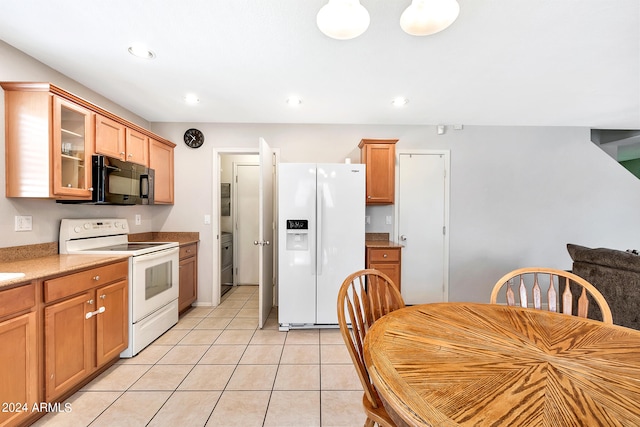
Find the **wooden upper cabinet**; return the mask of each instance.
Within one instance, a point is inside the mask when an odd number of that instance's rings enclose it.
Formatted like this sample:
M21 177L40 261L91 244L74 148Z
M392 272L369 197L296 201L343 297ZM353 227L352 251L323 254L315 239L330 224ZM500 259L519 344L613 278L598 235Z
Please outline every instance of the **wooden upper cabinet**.
M149 167L149 138L145 135L132 129L126 128L126 161L146 166Z
M149 158L149 138L144 134L128 127L114 120L108 118L101 115L96 115L96 136L95 153L115 158L125 161L148 166Z
M156 204L174 204L174 149L173 147L150 138L149 143L149 167L155 171L154 196Z
M83 106L73 103L51 91L52 86L44 83L0 83L5 92L5 109L6 197L73 199L91 199L91 156L94 145L94 113Z
M92 156L94 152L156 169L156 203L173 203L173 150L175 144L137 125L107 111L50 83L0 82L5 94L5 151L6 197L45 198L76 200L92 200ZM151 162L150 141L154 141L153 156L153 166Z
M366 164L366 204L393 204L395 199L395 145L398 139L362 139L358 146L361 150L361 163Z
M96 125L95 148L96 153L111 157L118 158L124 161L125 159L125 141L126 127L120 123L101 115L96 115Z

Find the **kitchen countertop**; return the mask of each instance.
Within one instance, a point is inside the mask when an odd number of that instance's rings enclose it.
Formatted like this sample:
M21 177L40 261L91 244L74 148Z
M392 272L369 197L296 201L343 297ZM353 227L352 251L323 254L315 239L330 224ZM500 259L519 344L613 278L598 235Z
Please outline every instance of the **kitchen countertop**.
M368 248L392 248L403 247L403 245L396 243L392 241L370 240L366 240L364 245Z
M89 268L111 262L127 259L130 255L62 255L56 254L45 256L4 262L0 262L0 272L14 272L25 273L24 277L1 281L0 284L0 289L12 287L13 285L25 283L35 280Z
M394 242L389 239L389 233L382 233L367 232L365 235L365 246L368 248L388 248L403 247L403 245Z
M98 255L76 254L62 255L58 254L58 242L45 243L12 247L0 248L0 272L15 273L24 273L26 276L0 281L0 290L29 282L35 280L59 275L90 268L103 264L120 260L126 259L131 255ZM199 242L199 232L147 232L143 233L129 234L129 241L178 242L180 246Z
M180 246L193 243L197 243L199 240L199 232L146 232L142 233L128 234L129 241L134 242L178 242Z

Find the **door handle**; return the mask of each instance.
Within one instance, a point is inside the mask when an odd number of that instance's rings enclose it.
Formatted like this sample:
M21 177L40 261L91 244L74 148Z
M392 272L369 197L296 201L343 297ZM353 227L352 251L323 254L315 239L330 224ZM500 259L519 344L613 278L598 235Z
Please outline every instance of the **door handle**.
M400 238L401 241L405 241L407 240L407 236L405 235L401 235Z
M263 246L268 246L270 245L270 241L256 241L258 240L254 241L254 245Z

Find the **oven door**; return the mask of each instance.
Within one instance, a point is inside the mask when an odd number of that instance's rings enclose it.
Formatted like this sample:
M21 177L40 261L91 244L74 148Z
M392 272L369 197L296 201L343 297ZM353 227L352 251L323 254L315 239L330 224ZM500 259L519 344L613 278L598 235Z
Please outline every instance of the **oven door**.
M131 290L132 322L135 323L178 298L179 290L179 249L176 247L147 254L132 257L131 277L130 286Z

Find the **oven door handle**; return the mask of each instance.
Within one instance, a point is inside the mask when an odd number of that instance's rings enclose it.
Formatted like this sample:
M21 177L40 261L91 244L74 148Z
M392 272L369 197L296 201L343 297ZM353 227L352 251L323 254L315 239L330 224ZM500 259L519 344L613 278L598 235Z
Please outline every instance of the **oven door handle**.
M177 246L172 248L158 251L150 254L146 254L138 256L132 258L134 263L138 263L152 261L156 259L162 258L173 255L173 254L178 252Z

